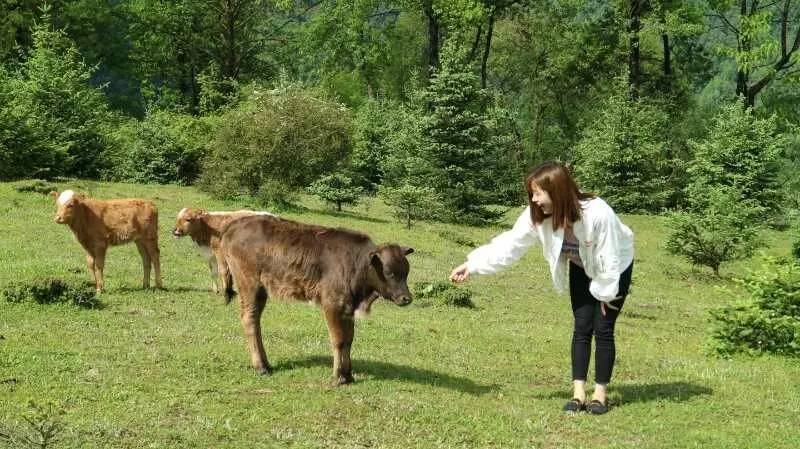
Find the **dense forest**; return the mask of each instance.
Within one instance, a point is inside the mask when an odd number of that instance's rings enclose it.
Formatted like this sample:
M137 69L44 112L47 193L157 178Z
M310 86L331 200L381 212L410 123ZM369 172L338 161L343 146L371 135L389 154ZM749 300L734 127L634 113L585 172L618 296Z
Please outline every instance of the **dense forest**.
M800 1L715 0L661 1L507 0L297 1L281 0L135 0L116 2L89 0L1 0L0 23L0 179L75 177L150 183L196 184L219 197L250 195L266 205L288 204L299 190L308 188L342 207L365 194L379 194L405 205L406 215L477 224L490 222L500 214L495 206L523 201L522 175L532 166L548 158L568 162L586 190L595 190L622 212L700 211L739 203L740 219L766 214L773 225L787 225L797 208L800 165L800 55Z

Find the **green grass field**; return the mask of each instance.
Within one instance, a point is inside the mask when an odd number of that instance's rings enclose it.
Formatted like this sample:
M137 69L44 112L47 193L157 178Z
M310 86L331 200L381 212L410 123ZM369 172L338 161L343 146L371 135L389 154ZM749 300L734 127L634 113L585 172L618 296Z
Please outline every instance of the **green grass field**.
M731 279L759 265L758 259L722 266L723 280L665 253L663 220L657 217L622 216L636 234L637 253L633 287L617 326L617 363L610 393L612 411L605 416L564 415L560 408L570 395L570 344L572 320L568 298L555 295L539 248L535 248L511 269L498 275L471 279L476 309L436 307L415 303L402 309L385 300L375 304L370 318L357 322L353 356L355 385L330 388L330 355L325 324L318 309L300 303L270 302L263 318L266 351L276 370L271 377L257 377L251 369L236 304L225 305L210 290L208 270L190 239L174 239L169 235L176 213L186 205L224 211L248 205L218 202L192 188L79 182L58 186L86 191L100 198L135 196L154 199L160 210L160 241L165 290L140 290L141 264L134 244L109 250L102 309L90 310L64 304L0 303L0 428L20 432L28 400L61 408L64 427L56 447L159 448L437 448L463 447L608 448L800 448L800 361L774 357L720 359L708 355L709 309L728 303L743 292ZM83 252L67 227L54 224L55 203L43 194L16 192L13 184L0 184L0 285L49 275L77 281L89 281ZM376 200L338 214L312 199L305 200L305 210L282 214L291 219L363 230L377 242L390 241L414 247L409 283L444 280L470 249L442 237L455 234L483 243L503 228L472 228L421 222L409 231L389 217L385 206ZM789 254L788 233L770 233L768 254ZM519 210L512 210L505 221L511 224Z

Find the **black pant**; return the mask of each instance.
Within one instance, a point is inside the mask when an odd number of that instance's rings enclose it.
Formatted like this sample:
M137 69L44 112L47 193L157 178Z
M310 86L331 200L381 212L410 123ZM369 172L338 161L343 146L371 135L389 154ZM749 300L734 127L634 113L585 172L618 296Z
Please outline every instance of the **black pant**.
M582 268L570 262L570 294L574 319L574 329L572 343L572 380L586 380L590 358L592 336L594 335L596 343L595 360L595 379L598 384L609 384L615 359L614 326L630 288L633 262L620 276L618 296L623 297L609 303L619 310L606 307L606 315L601 314L601 303L590 294L589 287L591 281Z

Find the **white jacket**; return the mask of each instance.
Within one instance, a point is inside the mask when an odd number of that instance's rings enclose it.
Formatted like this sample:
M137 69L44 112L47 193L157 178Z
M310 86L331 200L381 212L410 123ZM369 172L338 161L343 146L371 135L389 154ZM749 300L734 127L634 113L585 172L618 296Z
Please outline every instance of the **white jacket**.
M633 232L621 222L610 206L600 198L581 200L582 212L581 219L573 223L573 231L579 242L579 254L587 276L591 279L590 292L596 299L606 302L612 301L617 298L620 274L633 262ZM467 266L470 274L486 274L495 273L514 263L537 241L541 243L544 255L549 264L554 286L559 293L564 293L569 289L568 268L568 260L561 252L564 235L563 227L553 231L552 218L547 218L539 225L533 224L530 214L530 207L526 207L515 223L512 229L493 238L491 242L472 251L467 257Z

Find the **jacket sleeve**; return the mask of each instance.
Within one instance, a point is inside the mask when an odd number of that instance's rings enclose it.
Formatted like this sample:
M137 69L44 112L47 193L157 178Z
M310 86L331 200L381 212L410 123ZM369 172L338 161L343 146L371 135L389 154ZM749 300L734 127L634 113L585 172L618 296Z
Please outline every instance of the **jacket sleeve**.
M596 268L596 275L591 281L589 288L591 295L600 301L609 302L618 299L619 282L622 271L627 267L621 267L619 254L620 248L620 235L622 231L619 220L611 208L607 206L595 223L595 231L596 246L594 251Z
M513 228L496 236L487 244L473 250L467 257L467 266L470 274L488 274L495 273L511 265L524 255L531 246L538 241L538 238L531 219L529 207L526 207L515 223Z

